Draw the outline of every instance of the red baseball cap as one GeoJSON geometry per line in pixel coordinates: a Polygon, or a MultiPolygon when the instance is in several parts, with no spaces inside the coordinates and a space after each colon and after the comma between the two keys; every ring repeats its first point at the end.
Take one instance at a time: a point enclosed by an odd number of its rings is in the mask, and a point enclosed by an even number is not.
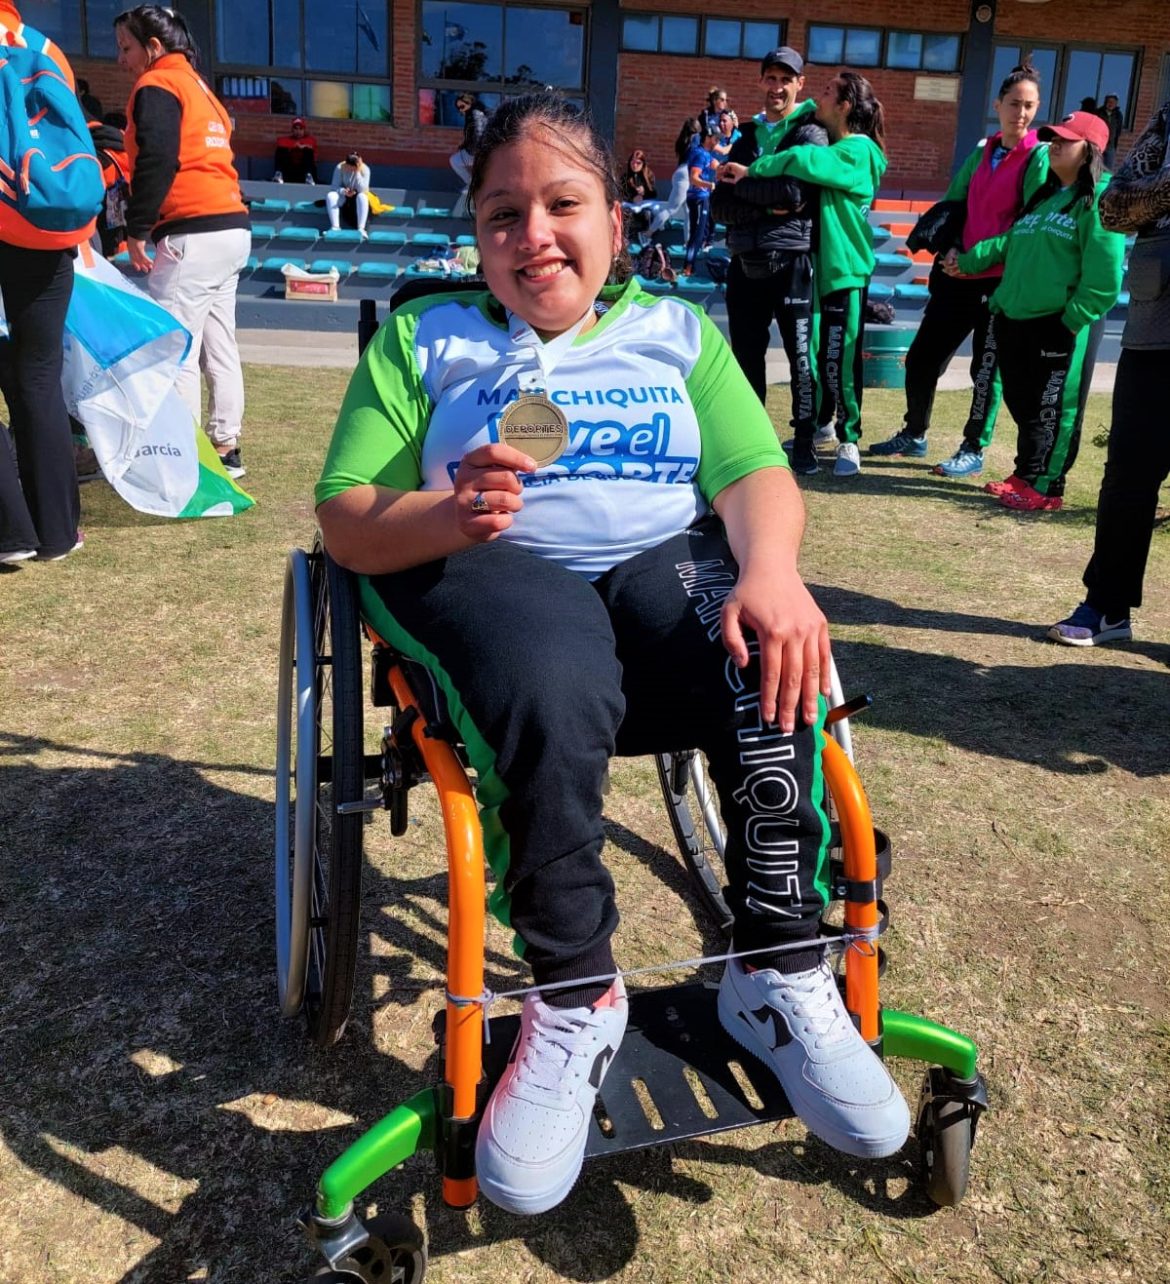
{"type": "Polygon", "coordinates": [[[1085,140],[1103,150],[1108,146],[1110,134],[1109,127],[1104,120],[1092,113],[1083,111],[1076,111],[1065,116],[1059,125],[1044,125],[1037,131],[1040,141],[1051,141],[1054,137],[1069,140],[1085,140]]]}
{"type": "Polygon", "coordinates": [[[298,126],[304,127],[305,123],[304,119],[299,117],[295,117],[292,121],[292,126],[298,126]]]}

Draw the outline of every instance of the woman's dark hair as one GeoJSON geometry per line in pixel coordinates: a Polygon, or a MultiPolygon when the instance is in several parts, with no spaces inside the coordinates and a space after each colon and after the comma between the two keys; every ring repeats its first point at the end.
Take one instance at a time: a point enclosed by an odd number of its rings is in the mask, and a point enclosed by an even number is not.
{"type": "Polygon", "coordinates": [[[698,117],[688,117],[683,123],[675,143],[674,148],[679,165],[684,163],[697,135],[701,135],[703,124],[698,117]]]}
{"type": "Polygon", "coordinates": [[[639,178],[649,189],[653,194],[656,184],[655,176],[641,149],[635,149],[635,152],[641,156],[642,164],[640,174],[635,173],[632,163],[635,153],[631,153],[622,178],[623,195],[628,195],[627,184],[631,178],[639,178]]]}
{"type": "Polygon", "coordinates": [[[182,53],[193,66],[198,62],[198,50],[185,21],[179,13],[169,8],[156,5],[141,5],[117,15],[114,21],[114,27],[124,26],[141,45],[145,46],[151,38],[157,38],[165,53],[182,53]]]}
{"type": "MultiPolygon", "coordinates": [[[[557,137],[566,152],[595,173],[602,183],[607,205],[622,201],[614,156],[586,113],[554,91],[545,90],[506,101],[490,116],[474,153],[468,197],[469,208],[474,216],[476,197],[486,178],[487,167],[494,152],[504,146],[517,142],[540,129],[557,137]]],[[[633,269],[627,251],[624,247],[613,263],[610,281],[623,282],[632,275],[633,269]]]]}
{"type": "Polygon", "coordinates": [[[1017,85],[1023,82],[1029,82],[1034,83],[1039,91],[1041,87],[1040,75],[1027,56],[1021,64],[1013,68],[1010,74],[1005,78],[1000,87],[997,98],[1002,99],[1017,85]]]}
{"type": "Polygon", "coordinates": [[[852,71],[841,71],[837,77],[838,89],[838,102],[848,104],[849,110],[846,119],[846,125],[850,132],[867,135],[885,154],[884,133],[884,114],[882,104],[875,96],[872,85],[864,76],[852,71]]]}
{"type": "MultiPolygon", "coordinates": [[[[1062,212],[1069,214],[1080,201],[1087,209],[1092,206],[1097,186],[1104,172],[1103,150],[1088,140],[1084,140],[1086,149],[1085,158],[1071,186],[1071,198],[1062,212]]],[[[1030,212],[1055,192],[1060,190],[1062,185],[1058,176],[1050,170],[1046,180],[1034,194],[1022,211],[1021,216],[1030,212]]]]}

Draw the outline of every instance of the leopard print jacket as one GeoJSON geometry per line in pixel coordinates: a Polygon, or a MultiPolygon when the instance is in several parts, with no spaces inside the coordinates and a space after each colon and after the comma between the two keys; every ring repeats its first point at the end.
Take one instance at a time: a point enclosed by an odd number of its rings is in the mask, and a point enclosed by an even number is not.
{"type": "Polygon", "coordinates": [[[1170,101],[1157,112],[1118,168],[1100,202],[1101,223],[1108,230],[1125,233],[1140,232],[1146,235],[1170,234],[1170,101]]]}

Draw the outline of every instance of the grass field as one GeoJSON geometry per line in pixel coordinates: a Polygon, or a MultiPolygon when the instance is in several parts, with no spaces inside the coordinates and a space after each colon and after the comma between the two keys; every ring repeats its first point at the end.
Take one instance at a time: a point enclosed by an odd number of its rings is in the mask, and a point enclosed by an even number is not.
{"type": "MultiPolygon", "coordinates": [[[[927,465],[956,447],[963,397],[940,394],[929,461],[870,462],[852,484],[810,478],[804,569],[834,625],[835,653],[848,690],[872,692],[876,708],[855,730],[858,763],[876,818],[894,845],[886,1002],[952,1024],[978,1041],[992,1105],[979,1130],[969,1196],[956,1210],[935,1211],[917,1187],[914,1144],[892,1160],[863,1164],[832,1154],[794,1121],[593,1164],[560,1210],[528,1222],[483,1205],[465,1214],[443,1208],[431,1160],[420,1155],[370,1191],[370,1206],[410,1210],[429,1231],[432,1281],[817,1281],[857,1276],[894,1281],[1165,1281],[1170,1204],[1170,1024],[1167,1019],[1170,800],[1170,540],[1159,526],[1133,645],[1079,653],[1042,642],[1043,629],[1074,606],[1091,541],[1108,403],[1094,396],[1066,511],[1041,517],[1009,514],[972,486],[932,477],[927,465]]],[[[279,606],[285,550],[312,537],[311,492],[345,378],[340,371],[249,368],[248,485],[259,506],[239,519],[177,524],[137,516],[101,482],[83,489],[85,550],[62,563],[0,573],[0,1156],[0,1280],[7,1284],[283,1284],[309,1278],[317,1264],[292,1227],[323,1166],[395,1103],[438,1078],[429,1024],[440,1003],[445,881],[438,823],[426,791],[416,790],[410,831],[395,842],[382,815],[367,828],[367,916],[354,1017],[340,1046],[321,1054],[276,1013],[272,942],[273,731],[279,606]]],[[[718,943],[685,883],[648,762],[618,763],[606,809],[622,917],[617,953],[627,967],[691,956],[718,943]]],[[[900,419],[900,393],[867,395],[868,439],[884,437],[900,419]]],[[[502,931],[492,928],[487,959],[497,989],[519,976],[502,931]]],[[[1012,424],[1003,423],[987,477],[1010,472],[1012,424]]],[[[916,1094],[921,1066],[895,1066],[908,1095],[916,1094]]]]}

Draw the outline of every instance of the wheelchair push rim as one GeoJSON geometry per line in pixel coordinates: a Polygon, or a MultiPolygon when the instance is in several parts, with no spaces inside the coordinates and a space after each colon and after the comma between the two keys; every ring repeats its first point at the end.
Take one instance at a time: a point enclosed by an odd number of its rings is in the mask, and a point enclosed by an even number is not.
{"type": "Polygon", "coordinates": [[[363,712],[359,620],[354,577],[331,561],[317,540],[310,555],[294,549],[288,559],[280,654],[277,725],[276,912],[278,981],[282,1013],[290,1017],[303,1009],[312,1038],[323,1046],[339,1038],[350,1012],[359,938],[362,814],[341,807],[360,802],[364,791],[363,712]]]}

